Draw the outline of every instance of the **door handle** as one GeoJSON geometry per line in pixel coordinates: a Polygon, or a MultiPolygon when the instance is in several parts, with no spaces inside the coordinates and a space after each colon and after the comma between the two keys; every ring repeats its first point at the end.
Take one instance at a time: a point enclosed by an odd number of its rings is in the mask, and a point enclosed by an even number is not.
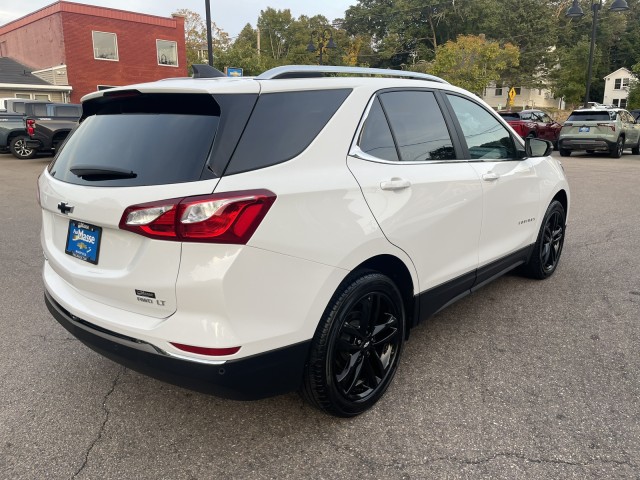
{"type": "Polygon", "coordinates": [[[383,190],[401,190],[410,187],[411,183],[407,180],[398,177],[394,177],[389,180],[383,181],[380,184],[380,188],[383,190]]]}
{"type": "Polygon", "coordinates": [[[499,178],[499,176],[497,174],[490,172],[482,175],[482,179],[489,182],[493,182],[498,180],[499,178]]]}

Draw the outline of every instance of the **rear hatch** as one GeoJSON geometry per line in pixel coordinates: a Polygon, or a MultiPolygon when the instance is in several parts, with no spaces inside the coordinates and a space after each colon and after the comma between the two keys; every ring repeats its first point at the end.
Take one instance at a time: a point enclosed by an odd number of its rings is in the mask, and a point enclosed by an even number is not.
{"type": "Polygon", "coordinates": [[[587,137],[611,135],[615,132],[616,126],[616,111],[600,110],[593,110],[573,111],[563,126],[561,133],[564,136],[578,137],[583,136],[587,137]]]}
{"type": "Polygon", "coordinates": [[[149,203],[158,204],[165,200],[213,193],[225,161],[214,162],[216,155],[224,160],[237,141],[238,124],[245,123],[256,97],[252,94],[230,95],[155,93],[125,91],[91,99],[83,104],[84,116],[80,126],[74,131],[39,181],[40,199],[43,212],[42,239],[44,253],[52,269],[83,296],[117,308],[158,318],[168,317],[176,310],[175,284],[179,269],[182,244],[178,241],[151,238],[119,228],[125,211],[130,206],[149,203]],[[231,120],[224,117],[233,111],[231,120]]]}

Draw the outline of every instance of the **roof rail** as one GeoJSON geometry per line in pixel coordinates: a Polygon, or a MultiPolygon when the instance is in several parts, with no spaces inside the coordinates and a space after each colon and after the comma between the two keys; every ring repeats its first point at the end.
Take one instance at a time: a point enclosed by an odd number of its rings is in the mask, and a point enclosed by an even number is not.
{"type": "Polygon", "coordinates": [[[402,70],[355,67],[331,66],[296,65],[287,65],[270,69],[256,77],[257,80],[263,80],[293,78],[321,77],[328,73],[363,75],[375,75],[391,77],[400,77],[430,81],[448,84],[448,82],[436,76],[420,73],[402,70]]]}

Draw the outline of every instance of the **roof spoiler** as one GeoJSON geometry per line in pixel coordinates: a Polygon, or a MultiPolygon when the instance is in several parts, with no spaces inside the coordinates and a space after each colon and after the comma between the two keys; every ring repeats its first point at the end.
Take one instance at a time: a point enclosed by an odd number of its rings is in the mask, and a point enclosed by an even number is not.
{"type": "Polygon", "coordinates": [[[225,74],[211,66],[206,64],[192,64],[193,74],[193,78],[210,78],[225,77],[225,74]]]}

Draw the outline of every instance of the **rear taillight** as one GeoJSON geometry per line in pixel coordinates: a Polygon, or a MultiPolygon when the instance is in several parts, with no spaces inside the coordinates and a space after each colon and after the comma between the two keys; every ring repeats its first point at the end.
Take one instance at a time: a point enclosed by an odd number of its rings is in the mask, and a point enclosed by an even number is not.
{"type": "Polygon", "coordinates": [[[568,127],[572,127],[573,125],[573,123],[571,122],[566,122],[562,125],[568,127]]]}
{"type": "Polygon", "coordinates": [[[29,136],[33,136],[34,135],[36,123],[34,119],[28,119],[26,120],[27,132],[29,136]]]}
{"type": "Polygon", "coordinates": [[[213,243],[246,244],[258,227],[277,197],[275,194],[267,190],[252,190],[173,199],[130,206],[124,212],[119,224],[120,228],[151,238],[176,241],[213,243]]]}
{"type": "Polygon", "coordinates": [[[597,126],[600,127],[607,127],[611,128],[612,131],[615,132],[615,124],[611,123],[597,123],[597,126]]]}

